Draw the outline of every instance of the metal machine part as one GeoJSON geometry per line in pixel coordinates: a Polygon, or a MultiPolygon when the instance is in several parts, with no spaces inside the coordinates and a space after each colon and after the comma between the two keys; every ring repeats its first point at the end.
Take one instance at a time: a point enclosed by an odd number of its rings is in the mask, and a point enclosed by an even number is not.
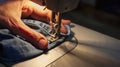
{"type": "Polygon", "coordinates": [[[70,11],[76,8],[79,2],[79,0],[41,0],[44,6],[45,4],[46,8],[50,9],[52,12],[52,14],[50,22],[51,27],[53,31],[52,30],[52,35],[50,39],[49,40],[53,41],[59,38],[60,34],[61,23],[62,17],[62,13],[70,11]]]}
{"type": "Polygon", "coordinates": [[[61,23],[62,15],[62,14],[58,12],[56,13],[57,12],[52,12],[52,15],[50,23],[52,30],[52,34],[51,32],[52,35],[49,40],[53,41],[59,38],[60,34],[61,23]]]}

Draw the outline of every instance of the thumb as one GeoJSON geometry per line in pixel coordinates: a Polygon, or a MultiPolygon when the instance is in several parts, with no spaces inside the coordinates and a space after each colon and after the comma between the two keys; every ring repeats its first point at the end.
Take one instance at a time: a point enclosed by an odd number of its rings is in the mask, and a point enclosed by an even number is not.
{"type": "Polygon", "coordinates": [[[15,34],[19,35],[23,37],[34,46],[40,49],[46,49],[48,45],[48,42],[46,38],[41,34],[32,29],[23,23],[21,19],[12,19],[14,18],[10,19],[9,20],[8,24],[9,22],[9,29],[15,34]]]}

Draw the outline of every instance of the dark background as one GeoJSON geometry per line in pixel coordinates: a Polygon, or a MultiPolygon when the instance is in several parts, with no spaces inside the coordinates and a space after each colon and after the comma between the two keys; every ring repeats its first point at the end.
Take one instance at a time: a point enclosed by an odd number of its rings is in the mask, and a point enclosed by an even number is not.
{"type": "Polygon", "coordinates": [[[68,19],[73,20],[71,21],[78,24],[89,28],[107,35],[120,39],[120,0],[80,0],[78,7],[75,10],[65,13],[64,16],[65,19],[68,19]]]}
{"type": "Polygon", "coordinates": [[[97,0],[96,3],[96,8],[101,9],[107,12],[114,13],[112,14],[120,15],[120,0],[97,0]]]}

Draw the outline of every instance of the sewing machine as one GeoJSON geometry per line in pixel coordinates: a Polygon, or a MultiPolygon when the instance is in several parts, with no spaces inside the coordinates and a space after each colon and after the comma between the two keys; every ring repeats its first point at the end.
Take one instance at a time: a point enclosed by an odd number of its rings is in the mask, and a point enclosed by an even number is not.
{"type": "MultiPolygon", "coordinates": [[[[61,32],[60,31],[61,25],[62,13],[69,11],[77,7],[77,5],[79,2],[79,0],[74,0],[76,1],[72,0],[42,0],[43,5],[45,5],[47,9],[53,10],[52,11],[52,15],[50,20],[50,24],[52,29],[52,33],[48,34],[50,35],[49,41],[54,41],[59,38],[61,32]]],[[[32,59],[33,60],[32,63],[36,64],[34,65],[39,64],[41,64],[36,67],[44,67],[52,62],[62,56],[70,50],[74,48],[76,45],[72,43],[72,44],[73,45],[69,47],[69,48],[64,51],[63,49],[64,52],[58,50],[60,50],[60,47],[56,48],[56,49],[51,51],[51,53],[49,50],[49,56],[48,54],[44,54],[34,59],[32,59]],[[48,61],[49,60],[51,61],[48,61]]],[[[32,66],[31,62],[29,63],[29,59],[27,64],[26,62],[28,61],[24,62],[26,63],[23,62],[22,61],[19,65],[19,63],[12,67],[24,67],[22,66],[27,67],[35,67],[37,66],[32,66]],[[30,66],[25,66],[28,64],[30,66]],[[23,63],[23,65],[21,64],[23,63]]],[[[60,45],[63,46],[68,46],[71,45],[71,44],[69,43],[68,45],[66,44],[60,45]]],[[[30,60],[31,61],[31,58],[30,60]]]]}
{"type": "Polygon", "coordinates": [[[76,8],[79,2],[79,0],[41,0],[42,4],[46,6],[46,8],[52,10],[52,15],[50,20],[50,24],[52,29],[52,33],[48,35],[50,35],[51,36],[49,40],[52,41],[54,41],[59,38],[60,34],[61,22],[62,17],[62,13],[70,11],[76,8]]]}

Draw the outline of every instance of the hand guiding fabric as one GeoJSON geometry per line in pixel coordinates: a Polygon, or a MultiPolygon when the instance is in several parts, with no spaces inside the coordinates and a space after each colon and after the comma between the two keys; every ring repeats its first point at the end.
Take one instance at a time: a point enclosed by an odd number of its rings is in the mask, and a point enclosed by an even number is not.
{"type": "MultiPolygon", "coordinates": [[[[45,36],[44,36],[40,33],[37,32],[26,25],[26,23],[25,25],[21,19],[22,18],[32,17],[33,19],[40,20],[44,21],[49,23],[51,14],[51,11],[47,9],[45,10],[43,10],[44,6],[37,5],[37,4],[31,1],[27,0],[13,0],[15,1],[9,0],[11,1],[8,1],[0,3],[0,28],[3,27],[1,28],[6,28],[13,32],[14,34],[19,35],[23,37],[29,42],[36,47],[40,49],[46,49],[48,45],[48,42],[45,36]]],[[[61,32],[65,33],[67,32],[64,26],[64,24],[70,24],[71,21],[67,20],[62,20],[61,32]]]]}

